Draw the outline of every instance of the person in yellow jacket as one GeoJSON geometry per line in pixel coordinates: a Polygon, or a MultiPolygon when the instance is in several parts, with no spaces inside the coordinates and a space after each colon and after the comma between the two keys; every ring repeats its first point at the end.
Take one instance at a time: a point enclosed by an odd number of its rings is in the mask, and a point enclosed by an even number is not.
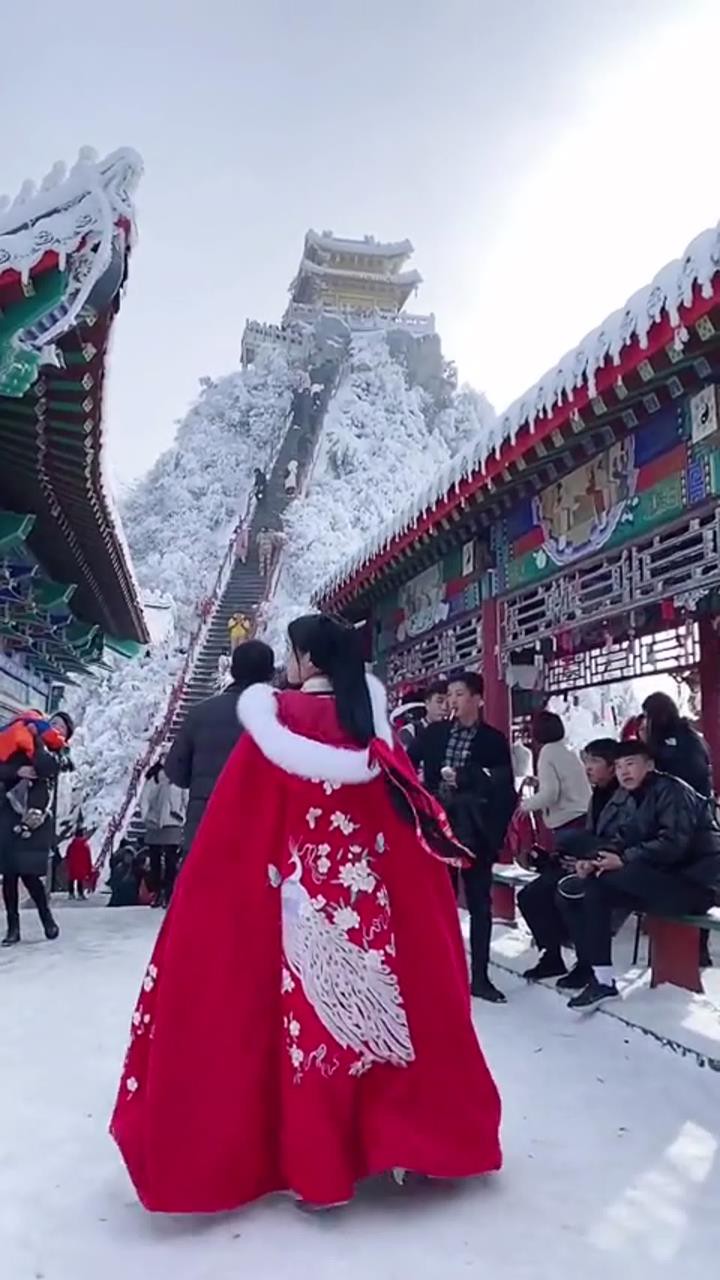
{"type": "Polygon", "coordinates": [[[231,652],[250,638],[252,631],[252,624],[249,618],[245,614],[234,613],[228,621],[228,627],[230,642],[231,652]]]}

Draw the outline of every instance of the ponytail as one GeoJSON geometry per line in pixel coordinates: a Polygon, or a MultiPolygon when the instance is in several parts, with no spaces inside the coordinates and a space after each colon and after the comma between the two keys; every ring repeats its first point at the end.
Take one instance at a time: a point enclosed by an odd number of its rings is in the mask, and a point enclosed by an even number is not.
{"type": "Polygon", "coordinates": [[[330,615],[306,615],[291,623],[288,632],[291,645],[296,655],[307,654],[315,667],[331,681],[335,697],[338,720],[350,739],[360,746],[366,747],[375,733],[371,702],[365,675],[365,667],[361,641],[354,628],[330,615]]]}

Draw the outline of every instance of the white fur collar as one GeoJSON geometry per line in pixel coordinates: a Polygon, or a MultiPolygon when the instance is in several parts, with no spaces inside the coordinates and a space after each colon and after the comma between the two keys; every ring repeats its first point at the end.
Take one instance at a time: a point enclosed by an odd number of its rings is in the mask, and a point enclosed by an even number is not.
{"type": "MultiPolygon", "coordinates": [[[[379,775],[377,768],[369,766],[369,750],[338,747],[315,741],[296,733],[282,725],[278,717],[277,695],[268,685],[257,684],[250,687],[240,695],[237,706],[238,719],[268,760],[288,773],[310,780],[317,780],[344,785],[362,784],[371,781],[379,775]]],[[[376,677],[368,675],[367,680],[372,706],[376,735],[388,744],[392,746],[392,733],[388,719],[385,689],[376,677]]]]}

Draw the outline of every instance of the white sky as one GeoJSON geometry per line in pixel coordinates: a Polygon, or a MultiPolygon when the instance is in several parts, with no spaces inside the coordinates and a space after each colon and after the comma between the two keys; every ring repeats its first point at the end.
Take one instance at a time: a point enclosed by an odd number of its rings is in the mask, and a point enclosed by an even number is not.
{"type": "Polygon", "coordinates": [[[127,0],[119,6],[29,0],[3,14],[0,108],[7,127],[0,132],[0,188],[13,194],[26,176],[41,177],[58,157],[71,160],[85,141],[104,151],[131,144],[143,154],[147,169],[138,197],[140,239],[113,349],[108,415],[111,464],[122,480],[140,474],[170,442],[202,374],[222,374],[237,365],[244,318],[279,320],[307,226],[343,234],[412,239],[425,282],[412,308],[436,313],[446,355],[501,409],[720,214],[720,165],[716,162],[714,92],[720,29],[720,0],[406,0],[315,0],[300,6],[292,0],[127,0]]]}

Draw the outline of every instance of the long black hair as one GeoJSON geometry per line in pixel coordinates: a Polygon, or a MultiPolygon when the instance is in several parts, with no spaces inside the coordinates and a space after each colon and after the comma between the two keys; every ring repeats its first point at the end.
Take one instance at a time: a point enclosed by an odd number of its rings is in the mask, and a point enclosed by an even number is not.
{"type": "Polygon", "coordinates": [[[643,703],[643,710],[645,714],[649,740],[651,744],[656,745],[662,741],[664,737],[676,730],[682,721],[677,703],[668,695],[662,692],[656,692],[647,696],[643,703]]]}
{"type": "Polygon", "coordinates": [[[317,614],[303,616],[291,623],[288,629],[290,643],[296,656],[307,655],[318,671],[327,676],[332,683],[339,722],[350,738],[360,746],[366,746],[374,735],[373,713],[365,675],[365,666],[361,640],[356,630],[341,620],[329,615],[317,614]]]}

